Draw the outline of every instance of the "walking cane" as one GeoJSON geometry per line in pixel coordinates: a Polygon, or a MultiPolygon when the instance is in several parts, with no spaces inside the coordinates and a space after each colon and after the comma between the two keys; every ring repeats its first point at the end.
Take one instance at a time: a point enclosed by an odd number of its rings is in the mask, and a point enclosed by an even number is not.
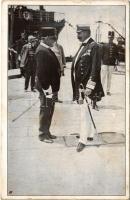
{"type": "Polygon", "coordinates": [[[34,103],[25,110],[15,118],[11,121],[14,122],[22,116],[32,108],[39,100],[36,100],[34,103]]]}
{"type": "MultiPolygon", "coordinates": [[[[84,95],[87,105],[88,109],[91,120],[96,133],[97,135],[97,129],[92,115],[91,110],[89,106],[88,100],[87,99],[87,95],[85,95],[85,90],[83,84],[80,84],[79,92],[82,93],[83,91],[84,95]]],[[[80,93],[80,95],[81,95],[81,94],[80,93]]]]}

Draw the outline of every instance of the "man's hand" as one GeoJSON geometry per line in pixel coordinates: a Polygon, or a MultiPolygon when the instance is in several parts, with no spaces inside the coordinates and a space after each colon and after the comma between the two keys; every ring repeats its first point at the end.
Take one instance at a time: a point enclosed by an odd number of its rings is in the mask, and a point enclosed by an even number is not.
{"type": "Polygon", "coordinates": [[[88,96],[92,93],[92,89],[86,88],[85,93],[86,96],[88,96]]]}

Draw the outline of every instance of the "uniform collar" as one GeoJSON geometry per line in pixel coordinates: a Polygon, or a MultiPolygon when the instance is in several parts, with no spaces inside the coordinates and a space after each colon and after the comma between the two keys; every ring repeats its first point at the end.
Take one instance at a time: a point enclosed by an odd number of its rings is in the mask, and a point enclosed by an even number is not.
{"type": "Polygon", "coordinates": [[[87,43],[91,37],[89,37],[83,42],[82,41],[83,46],[85,44],[87,44],[87,43]]]}

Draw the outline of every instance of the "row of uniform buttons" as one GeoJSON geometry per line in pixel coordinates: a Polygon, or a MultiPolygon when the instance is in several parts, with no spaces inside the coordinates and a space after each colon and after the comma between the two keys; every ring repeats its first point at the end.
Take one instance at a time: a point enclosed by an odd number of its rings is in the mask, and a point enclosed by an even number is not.
{"type": "Polygon", "coordinates": [[[109,56],[110,54],[110,58],[112,58],[114,51],[114,47],[110,45],[110,47],[109,51],[110,49],[109,54],[110,52],[109,56]]]}
{"type": "Polygon", "coordinates": [[[81,74],[82,76],[84,73],[83,63],[82,65],[81,63],[81,70],[80,68],[81,74]]]}

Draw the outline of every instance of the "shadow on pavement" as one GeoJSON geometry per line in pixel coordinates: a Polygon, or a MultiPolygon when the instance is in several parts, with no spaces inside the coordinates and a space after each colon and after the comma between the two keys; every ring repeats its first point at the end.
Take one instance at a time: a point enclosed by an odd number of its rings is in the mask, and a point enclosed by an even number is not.
{"type": "MultiPolygon", "coordinates": [[[[87,146],[95,146],[100,147],[101,145],[105,145],[109,146],[110,145],[114,145],[125,144],[125,138],[124,134],[115,132],[101,132],[97,134],[95,134],[93,141],[88,141],[86,145],[87,146]]],[[[55,143],[63,144],[67,147],[76,147],[78,144],[78,140],[80,137],[79,133],[72,133],[72,134],[64,136],[57,137],[57,140],[56,138],[55,143]]]]}

